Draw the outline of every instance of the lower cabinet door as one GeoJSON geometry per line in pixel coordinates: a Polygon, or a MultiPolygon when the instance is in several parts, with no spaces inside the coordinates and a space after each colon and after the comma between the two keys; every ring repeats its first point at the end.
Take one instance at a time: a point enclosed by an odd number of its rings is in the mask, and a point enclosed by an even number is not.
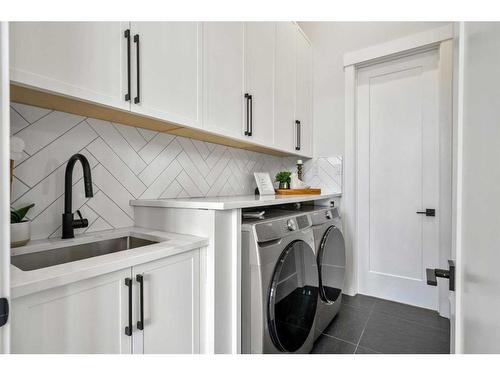
{"type": "Polygon", "coordinates": [[[123,353],[131,353],[132,347],[131,337],[124,334],[128,322],[129,314],[128,309],[129,303],[128,288],[125,284],[125,279],[131,277],[131,268],[89,279],[12,300],[12,327],[11,337],[13,353],[106,353],[110,354],[123,353]]]}
{"type": "Polygon", "coordinates": [[[199,250],[195,250],[134,267],[132,271],[135,288],[135,296],[134,343],[134,353],[155,354],[199,353],[200,343],[200,309],[199,250]],[[141,305],[141,282],[137,280],[137,275],[142,276],[143,305],[141,305]],[[143,319],[141,325],[141,307],[143,311],[143,319]],[[138,325],[144,329],[137,329],[138,325]]]}

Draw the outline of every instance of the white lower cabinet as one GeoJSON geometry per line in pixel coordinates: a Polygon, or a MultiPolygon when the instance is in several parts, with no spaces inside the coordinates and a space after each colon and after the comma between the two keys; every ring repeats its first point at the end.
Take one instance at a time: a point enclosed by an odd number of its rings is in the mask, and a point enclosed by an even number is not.
{"type": "Polygon", "coordinates": [[[197,251],[182,254],[138,266],[133,268],[133,277],[138,286],[135,292],[137,324],[134,320],[133,343],[134,353],[155,354],[167,353],[172,354],[199,353],[200,341],[200,312],[199,253],[197,251]],[[142,277],[143,283],[143,304],[141,304],[141,288],[137,276],[142,277]],[[141,305],[143,309],[143,330],[139,329],[141,320],[141,305]]]}
{"type": "Polygon", "coordinates": [[[132,353],[131,337],[124,335],[124,329],[128,319],[128,292],[124,280],[131,277],[131,269],[123,270],[85,280],[15,299],[12,303],[12,353],[132,353]]]}
{"type": "Polygon", "coordinates": [[[199,353],[200,325],[199,249],[159,260],[14,299],[12,303],[12,353],[106,353],[110,354],[151,353],[199,353]],[[137,275],[143,278],[143,299],[141,304],[141,290],[137,275]],[[145,312],[141,320],[141,306],[145,312]]]}

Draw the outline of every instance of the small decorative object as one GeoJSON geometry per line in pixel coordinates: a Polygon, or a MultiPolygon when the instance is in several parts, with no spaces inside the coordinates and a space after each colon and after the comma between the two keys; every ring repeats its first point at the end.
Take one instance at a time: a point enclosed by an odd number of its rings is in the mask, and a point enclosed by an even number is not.
{"type": "Polygon", "coordinates": [[[290,187],[291,172],[287,171],[280,171],[282,172],[278,172],[275,178],[278,183],[279,181],[279,189],[289,189],[290,187]]]}
{"type": "Polygon", "coordinates": [[[30,222],[29,220],[23,220],[28,212],[35,204],[31,204],[16,210],[11,209],[11,247],[17,247],[25,245],[29,242],[31,237],[30,222]]]}
{"type": "Polygon", "coordinates": [[[309,189],[310,187],[310,186],[301,181],[296,173],[292,173],[291,176],[290,188],[293,189],[309,189]]]}
{"type": "Polygon", "coordinates": [[[275,193],[273,184],[270,177],[269,173],[259,173],[255,172],[254,175],[259,193],[261,196],[264,195],[274,195],[275,193]]]}
{"type": "Polygon", "coordinates": [[[298,159],[296,164],[297,166],[297,173],[298,179],[303,180],[303,164],[302,160],[298,159]]]}

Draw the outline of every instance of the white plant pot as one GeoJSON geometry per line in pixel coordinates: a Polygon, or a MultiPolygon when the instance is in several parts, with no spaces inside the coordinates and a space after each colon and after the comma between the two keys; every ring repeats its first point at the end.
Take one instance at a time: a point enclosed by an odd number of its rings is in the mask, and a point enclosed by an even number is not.
{"type": "Polygon", "coordinates": [[[19,223],[11,223],[11,247],[17,247],[26,245],[30,241],[31,235],[31,221],[23,221],[19,223]]]}

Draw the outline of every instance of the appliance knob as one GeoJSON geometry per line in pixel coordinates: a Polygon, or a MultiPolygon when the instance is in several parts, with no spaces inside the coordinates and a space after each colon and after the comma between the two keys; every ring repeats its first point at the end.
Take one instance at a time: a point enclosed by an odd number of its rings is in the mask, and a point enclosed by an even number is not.
{"type": "Polygon", "coordinates": [[[287,222],[287,227],[289,231],[295,231],[297,228],[295,223],[294,220],[290,219],[287,222]]]}
{"type": "Polygon", "coordinates": [[[330,220],[331,218],[332,220],[332,215],[331,211],[326,211],[326,219],[330,220]]]}

